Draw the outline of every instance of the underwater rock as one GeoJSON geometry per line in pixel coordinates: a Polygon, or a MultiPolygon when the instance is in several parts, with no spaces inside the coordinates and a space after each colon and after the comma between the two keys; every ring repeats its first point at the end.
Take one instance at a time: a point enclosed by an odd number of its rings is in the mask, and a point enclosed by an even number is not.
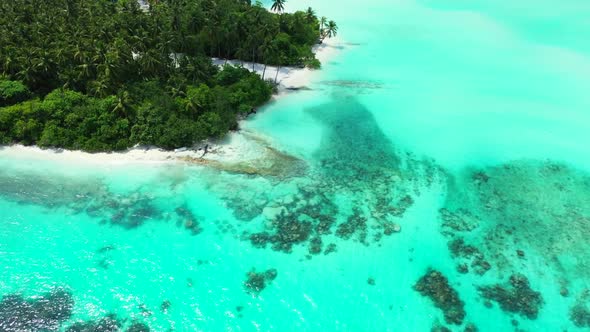
{"type": "Polygon", "coordinates": [[[475,324],[471,323],[467,323],[465,327],[464,332],[478,332],[478,330],[479,330],[475,324]]]}
{"type": "Polygon", "coordinates": [[[430,330],[432,332],[452,332],[450,329],[441,324],[440,323],[438,320],[436,320],[430,330]]]}
{"type": "Polygon", "coordinates": [[[401,226],[398,224],[396,223],[386,222],[384,223],[383,224],[383,230],[384,228],[383,234],[386,235],[390,235],[394,233],[398,233],[401,232],[401,226]]]}
{"type": "Polygon", "coordinates": [[[436,307],[442,310],[444,315],[445,321],[450,324],[461,325],[466,314],[464,308],[464,303],[459,297],[459,295],[456,290],[451,287],[447,278],[438,271],[429,268],[423,276],[416,283],[413,288],[423,296],[430,298],[436,307]]]}
{"type": "Polygon", "coordinates": [[[118,320],[116,315],[110,314],[102,318],[97,321],[78,322],[67,328],[65,332],[118,332],[122,326],[122,322],[118,320]]]}
{"type": "Polygon", "coordinates": [[[323,235],[330,234],[332,225],[335,223],[335,218],[331,216],[325,215],[319,215],[314,219],[318,222],[317,223],[314,229],[318,235],[323,235]]]}
{"type": "Polygon", "coordinates": [[[0,304],[0,331],[10,332],[33,331],[43,330],[44,331],[57,331],[61,323],[71,318],[74,301],[71,293],[60,288],[58,288],[35,299],[27,300],[18,295],[12,295],[4,296],[0,304]]]}
{"type": "Polygon", "coordinates": [[[191,232],[192,235],[196,235],[202,233],[202,228],[201,228],[197,218],[185,204],[176,208],[175,211],[179,220],[180,224],[184,226],[184,228],[191,232]]]}
{"type": "MultiPolygon", "coordinates": [[[[492,268],[491,267],[490,262],[486,261],[484,256],[480,250],[474,246],[466,244],[463,238],[460,237],[448,242],[448,246],[451,253],[454,258],[471,259],[471,266],[478,275],[482,275],[492,268]]],[[[462,273],[466,273],[469,271],[463,268],[459,271],[462,273]]]]}
{"type": "Polygon", "coordinates": [[[253,246],[264,248],[268,242],[272,244],[272,249],[276,251],[282,251],[287,253],[291,252],[293,244],[301,243],[308,240],[313,230],[311,222],[304,221],[300,222],[290,216],[281,215],[274,223],[276,234],[270,234],[266,232],[251,234],[249,238],[253,246]]]}
{"type": "Polygon", "coordinates": [[[103,254],[112,251],[116,249],[115,247],[111,245],[107,245],[107,246],[102,247],[98,250],[97,251],[98,253],[103,254]]]}
{"type": "Polygon", "coordinates": [[[469,272],[469,269],[467,264],[463,263],[458,265],[457,266],[457,271],[462,274],[465,274],[469,272]]]}
{"type": "Polygon", "coordinates": [[[246,160],[239,162],[225,162],[212,159],[196,158],[187,156],[176,158],[179,160],[192,164],[205,166],[229,173],[281,178],[281,179],[300,176],[307,170],[307,165],[305,161],[271,147],[269,143],[259,138],[255,138],[262,146],[263,152],[259,158],[246,160]]]}
{"type": "Polygon", "coordinates": [[[263,290],[266,286],[266,284],[265,277],[263,273],[257,273],[254,271],[252,271],[247,274],[247,280],[245,283],[246,288],[250,290],[253,293],[258,293],[263,290]]]}
{"type": "Polygon", "coordinates": [[[171,306],[171,302],[168,300],[166,300],[162,302],[160,306],[160,310],[165,313],[167,313],[168,310],[171,306]]]}
{"type": "Polygon", "coordinates": [[[146,317],[150,317],[152,314],[152,313],[145,304],[141,303],[143,304],[138,305],[138,309],[140,310],[142,316],[146,317]]]}
{"type": "Polygon", "coordinates": [[[104,259],[99,260],[97,264],[99,267],[106,270],[107,269],[113,264],[111,260],[106,258],[102,258],[104,259]]]}
{"type": "Polygon", "coordinates": [[[249,239],[251,243],[254,247],[261,248],[265,248],[268,242],[270,242],[271,237],[269,233],[265,232],[260,232],[262,233],[257,233],[249,235],[249,239]]]}
{"type": "Polygon", "coordinates": [[[569,296],[569,290],[565,287],[561,287],[560,290],[560,294],[562,297],[566,297],[569,296]]]}
{"type": "Polygon", "coordinates": [[[271,281],[275,279],[277,277],[278,273],[279,272],[275,269],[274,268],[267,270],[264,274],[265,278],[267,281],[271,281]]]}
{"type": "Polygon", "coordinates": [[[322,251],[322,242],[321,237],[317,236],[310,240],[309,249],[309,253],[313,255],[316,255],[321,253],[322,251]]]}
{"type": "Polygon", "coordinates": [[[328,255],[329,254],[337,251],[337,247],[335,243],[329,243],[324,252],[324,255],[328,255]]]}
{"type": "Polygon", "coordinates": [[[358,208],[354,208],[352,215],[348,217],[347,221],[338,225],[335,235],[339,237],[346,240],[350,239],[353,235],[357,234],[357,240],[363,244],[367,244],[366,240],[367,234],[367,219],[358,208]]]}
{"type": "Polygon", "coordinates": [[[483,183],[487,183],[488,182],[490,178],[485,172],[481,171],[478,171],[473,173],[472,177],[474,184],[478,185],[483,183]]]}
{"type": "Polygon", "coordinates": [[[408,208],[412,206],[414,202],[413,198],[410,195],[406,195],[400,199],[397,204],[396,207],[390,208],[389,211],[392,215],[397,216],[402,216],[408,208]]]}
{"type": "Polygon", "coordinates": [[[569,316],[571,321],[578,327],[582,328],[586,327],[590,327],[590,311],[587,306],[582,303],[578,303],[570,309],[570,314],[569,316]]]}
{"type": "Polygon", "coordinates": [[[373,286],[376,285],[376,281],[375,280],[373,277],[369,277],[367,280],[367,282],[368,284],[373,286]]]}
{"type": "Polygon", "coordinates": [[[540,292],[535,291],[531,289],[528,279],[523,274],[514,274],[509,277],[510,286],[498,285],[477,287],[480,293],[485,299],[496,301],[504,311],[509,312],[516,313],[532,320],[536,319],[540,308],[542,307],[544,302],[540,292]]]}
{"type": "Polygon", "coordinates": [[[268,206],[263,209],[262,213],[265,218],[269,220],[274,220],[283,215],[287,213],[287,211],[285,207],[281,206],[268,206]]]}
{"type": "Polygon", "coordinates": [[[137,322],[135,323],[134,323],[128,328],[127,328],[126,332],[150,332],[150,330],[149,328],[146,324],[137,322]]]}
{"type": "Polygon", "coordinates": [[[479,226],[479,222],[478,218],[474,216],[468,211],[464,209],[459,209],[458,213],[454,213],[445,208],[443,208],[438,211],[443,221],[442,225],[444,229],[461,232],[469,232],[478,227],[479,226]]]}
{"type": "Polygon", "coordinates": [[[474,246],[465,244],[464,239],[462,238],[458,238],[449,242],[448,245],[449,249],[454,257],[470,257],[475,254],[480,254],[479,250],[475,247],[474,246]]]}
{"type": "Polygon", "coordinates": [[[276,278],[278,274],[277,270],[273,268],[268,270],[264,272],[258,272],[254,269],[247,273],[247,280],[243,283],[248,292],[252,294],[258,294],[265,289],[268,283],[272,282],[276,278]]]}

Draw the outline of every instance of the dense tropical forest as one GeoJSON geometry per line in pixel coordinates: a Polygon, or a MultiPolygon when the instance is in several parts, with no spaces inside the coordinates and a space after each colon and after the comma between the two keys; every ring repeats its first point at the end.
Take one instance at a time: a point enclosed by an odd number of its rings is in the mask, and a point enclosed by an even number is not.
{"type": "Polygon", "coordinates": [[[312,51],[312,46],[337,33],[336,23],[317,17],[313,10],[284,13],[284,0],[275,0],[269,12],[260,2],[252,4],[247,0],[151,0],[148,6],[142,6],[135,0],[12,0],[0,2],[0,144],[19,143],[44,147],[60,147],[94,152],[126,149],[137,144],[158,146],[169,149],[186,146],[209,137],[219,137],[237,127],[237,120],[268,100],[271,96],[275,83],[243,68],[226,65],[221,68],[212,64],[211,57],[249,61],[280,66],[297,66],[320,67],[312,51]]]}

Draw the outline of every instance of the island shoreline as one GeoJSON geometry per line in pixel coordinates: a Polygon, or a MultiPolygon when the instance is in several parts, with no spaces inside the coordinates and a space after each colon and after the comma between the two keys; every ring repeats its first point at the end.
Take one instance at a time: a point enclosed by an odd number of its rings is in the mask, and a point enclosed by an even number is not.
{"type": "MultiPolygon", "coordinates": [[[[271,145],[268,138],[251,131],[238,130],[228,133],[223,139],[213,140],[208,140],[196,143],[191,147],[186,147],[173,150],[166,150],[152,146],[136,146],[124,151],[91,153],[78,150],[70,150],[58,148],[49,148],[43,149],[37,146],[28,146],[17,144],[0,146],[0,158],[5,158],[60,161],[77,164],[114,166],[132,164],[160,164],[181,163],[193,159],[214,161],[218,163],[225,163],[246,162],[263,158],[265,150],[271,145]]],[[[307,68],[281,67],[277,76],[278,91],[265,106],[297,90],[307,89],[312,82],[314,77],[321,69],[316,70],[307,68]]],[[[324,65],[339,52],[342,42],[339,38],[325,39],[321,44],[316,45],[313,50],[317,59],[324,65]]],[[[265,65],[244,62],[243,66],[252,72],[253,66],[255,72],[261,75],[265,65]]],[[[234,65],[242,65],[240,60],[213,59],[213,63],[217,65],[229,64],[234,65]]],[[[274,79],[276,72],[276,67],[267,65],[265,79],[274,79]]],[[[244,118],[240,122],[251,120],[244,118]]]]}

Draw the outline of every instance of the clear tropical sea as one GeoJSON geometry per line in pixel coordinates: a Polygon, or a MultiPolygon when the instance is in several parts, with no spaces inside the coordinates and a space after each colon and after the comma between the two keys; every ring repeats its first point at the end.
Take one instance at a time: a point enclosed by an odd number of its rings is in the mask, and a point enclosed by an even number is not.
{"type": "Polygon", "coordinates": [[[310,91],[297,92],[271,103],[243,126],[268,138],[276,149],[302,159],[305,166],[283,177],[234,174],[185,164],[165,165],[90,166],[10,157],[0,151],[0,296],[0,331],[29,331],[22,322],[33,316],[49,319],[47,330],[111,331],[104,317],[118,320],[122,331],[140,331],[138,322],[154,331],[442,331],[574,331],[590,328],[590,95],[587,90],[590,85],[590,2],[581,0],[494,2],[482,0],[289,1],[287,9],[303,9],[310,5],[319,13],[337,21],[343,48],[315,77],[310,91]]]}

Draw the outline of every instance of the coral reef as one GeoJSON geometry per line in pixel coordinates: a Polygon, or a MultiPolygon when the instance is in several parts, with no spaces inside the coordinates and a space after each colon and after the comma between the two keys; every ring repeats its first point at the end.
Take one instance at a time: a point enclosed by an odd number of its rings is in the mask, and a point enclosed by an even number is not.
{"type": "Polygon", "coordinates": [[[582,328],[586,327],[590,327],[590,309],[585,305],[581,303],[577,303],[571,308],[569,317],[572,322],[578,327],[582,328]]]}
{"type": "Polygon", "coordinates": [[[150,329],[146,324],[138,322],[134,322],[126,331],[127,332],[150,332],[150,329]]]}
{"type": "Polygon", "coordinates": [[[65,330],[67,332],[119,332],[123,324],[114,314],[110,314],[96,321],[77,322],[72,325],[65,330]]]}
{"type": "Polygon", "coordinates": [[[268,284],[273,281],[277,277],[278,273],[276,269],[270,269],[263,272],[257,272],[253,269],[247,273],[247,280],[243,283],[248,293],[254,294],[258,294],[265,289],[268,284]]]}
{"type": "Polygon", "coordinates": [[[420,278],[414,286],[414,289],[422,295],[431,299],[435,306],[443,311],[445,321],[450,324],[461,325],[466,314],[464,308],[464,303],[459,297],[459,295],[455,289],[451,287],[446,277],[440,272],[429,268],[424,275],[420,278]]]}
{"type": "MultiPolygon", "coordinates": [[[[531,255],[540,255],[553,266],[552,271],[575,271],[578,276],[590,277],[590,271],[583,262],[590,258],[590,250],[585,240],[590,232],[590,205],[586,204],[590,198],[590,175],[569,166],[552,162],[522,160],[480,169],[467,169],[449,178],[447,199],[440,213],[443,234],[452,240],[456,237],[461,236],[473,243],[480,243],[478,250],[491,265],[502,269],[506,272],[520,269],[522,260],[531,255]],[[562,259],[571,255],[588,258],[572,260],[562,259]],[[504,248],[519,248],[515,255],[504,248]]],[[[561,279],[566,276],[555,276],[561,279]]]]}
{"type": "Polygon", "coordinates": [[[71,293],[63,289],[58,288],[37,298],[27,300],[18,295],[12,295],[4,296],[0,304],[0,331],[11,332],[34,331],[57,331],[62,323],[70,318],[74,304],[71,293]]]}
{"type": "MultiPolygon", "coordinates": [[[[478,275],[482,275],[491,269],[491,265],[486,261],[484,256],[480,250],[473,245],[469,245],[465,243],[463,238],[458,237],[448,243],[449,249],[453,257],[458,258],[464,259],[471,260],[471,266],[478,275]]],[[[459,272],[468,272],[468,267],[459,264],[460,267],[459,272]]]]}
{"type": "Polygon", "coordinates": [[[177,226],[182,226],[193,235],[197,235],[201,233],[202,229],[200,226],[198,219],[192,211],[185,205],[176,208],[175,211],[178,218],[177,222],[177,226]]]}
{"type": "Polygon", "coordinates": [[[510,286],[497,284],[489,286],[478,287],[481,296],[490,300],[496,301],[504,311],[509,312],[516,313],[530,319],[536,319],[539,311],[544,302],[540,293],[531,289],[528,279],[523,274],[512,274],[509,279],[510,286]]]}

